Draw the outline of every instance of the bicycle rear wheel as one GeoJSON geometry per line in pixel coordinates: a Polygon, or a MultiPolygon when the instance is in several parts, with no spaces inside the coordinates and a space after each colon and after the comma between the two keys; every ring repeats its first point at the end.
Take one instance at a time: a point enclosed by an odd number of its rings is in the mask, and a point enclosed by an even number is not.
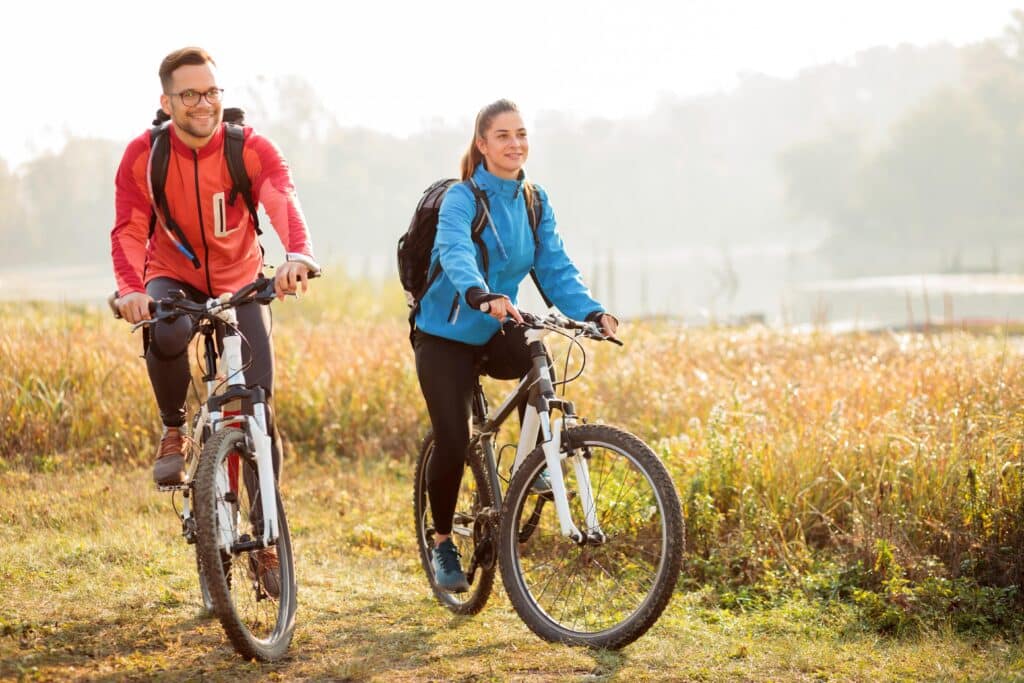
{"type": "Polygon", "coordinates": [[[234,553],[221,545],[221,524],[227,524],[232,543],[245,542],[262,533],[262,511],[255,460],[247,450],[245,433],[235,428],[227,428],[213,435],[203,449],[194,489],[198,536],[199,568],[203,575],[215,612],[234,647],[243,657],[272,662],[285,654],[293,636],[296,605],[296,585],[290,537],[280,495],[275,495],[280,532],[275,545],[278,567],[261,551],[234,553]]]}
{"type": "Polygon", "coordinates": [[[485,605],[492,590],[495,571],[495,557],[496,531],[478,514],[485,508],[494,507],[491,489],[478,451],[473,451],[468,457],[460,488],[454,516],[451,538],[459,550],[470,587],[466,593],[449,593],[437,585],[431,561],[435,530],[427,495],[426,477],[430,459],[434,453],[433,433],[428,433],[421,447],[415,474],[414,501],[416,536],[422,565],[435,595],[440,603],[456,614],[477,614],[485,605]]]}
{"type": "Polygon", "coordinates": [[[524,461],[513,478],[502,510],[499,538],[499,560],[506,592],[520,617],[539,637],[550,641],[604,648],[620,648],[637,639],[655,623],[670,599],[681,569],[684,529],[678,497],[667,470],[654,453],[639,439],[624,431],[604,425],[584,425],[568,430],[565,446],[572,446],[562,466],[573,521],[584,534],[595,531],[587,527],[575,459],[583,458],[587,464],[599,526],[605,539],[581,545],[562,535],[551,494],[538,495],[530,490],[537,475],[547,466],[542,449],[538,446],[524,461]]]}

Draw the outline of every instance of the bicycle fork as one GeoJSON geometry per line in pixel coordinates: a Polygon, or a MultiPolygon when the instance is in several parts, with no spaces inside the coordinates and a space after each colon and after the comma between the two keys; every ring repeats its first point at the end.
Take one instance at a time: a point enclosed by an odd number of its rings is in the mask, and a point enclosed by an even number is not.
{"type": "MultiPolygon", "coordinates": [[[[261,502],[262,534],[254,541],[238,542],[233,532],[238,526],[228,505],[219,505],[218,510],[221,547],[234,553],[271,546],[279,536],[279,526],[273,458],[265,394],[260,387],[247,388],[242,368],[241,338],[237,332],[237,317],[234,308],[219,312],[218,316],[227,323],[222,341],[222,370],[228,386],[226,391],[211,402],[210,419],[216,430],[231,424],[244,427],[256,462],[258,494],[261,502]],[[225,404],[236,399],[251,404],[251,414],[226,415],[225,404]]],[[[228,472],[220,470],[220,490],[238,492],[237,474],[232,478],[228,472]]],[[[208,395],[212,395],[216,378],[211,368],[207,368],[208,395]]],[[[213,344],[208,336],[207,342],[213,344]]]]}
{"type": "Polygon", "coordinates": [[[551,487],[551,493],[562,534],[580,545],[604,543],[606,537],[600,527],[586,457],[578,454],[572,459],[587,532],[582,532],[573,521],[569,505],[569,497],[561,465],[570,452],[563,450],[562,437],[565,430],[575,424],[576,417],[571,402],[558,399],[555,395],[546,351],[540,341],[541,335],[531,338],[531,333],[543,331],[529,330],[527,337],[534,367],[530,377],[536,377],[530,391],[512,471],[513,475],[538,442],[539,434],[551,487]],[[564,415],[551,422],[551,408],[558,408],[564,415]]]}

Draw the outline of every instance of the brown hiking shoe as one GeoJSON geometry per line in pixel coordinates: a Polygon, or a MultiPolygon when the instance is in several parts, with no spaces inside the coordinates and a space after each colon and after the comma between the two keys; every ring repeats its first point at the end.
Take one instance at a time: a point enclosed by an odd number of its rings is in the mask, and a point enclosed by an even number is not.
{"type": "Polygon", "coordinates": [[[177,427],[165,427],[158,451],[158,457],[153,468],[153,476],[155,483],[159,486],[171,486],[183,484],[185,480],[185,470],[184,457],[182,451],[182,440],[181,429],[177,427]]]}
{"type": "Polygon", "coordinates": [[[280,565],[277,553],[276,547],[270,547],[250,552],[249,558],[250,573],[254,578],[258,577],[259,582],[269,597],[276,599],[280,597],[280,565]]]}

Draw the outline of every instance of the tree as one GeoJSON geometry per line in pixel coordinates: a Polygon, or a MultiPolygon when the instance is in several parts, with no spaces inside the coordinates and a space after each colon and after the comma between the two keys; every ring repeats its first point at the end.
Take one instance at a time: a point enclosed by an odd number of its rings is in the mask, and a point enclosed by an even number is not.
{"type": "Polygon", "coordinates": [[[109,234],[114,218],[113,180],[122,150],[119,145],[106,140],[71,138],[60,153],[42,156],[25,165],[21,178],[29,234],[35,236],[30,245],[30,255],[47,263],[100,263],[109,259],[110,247],[109,234]]]}
{"type": "Polygon", "coordinates": [[[24,261],[33,251],[33,245],[41,244],[41,238],[32,232],[26,218],[21,196],[19,178],[10,172],[6,163],[0,159],[0,217],[0,243],[4,244],[6,252],[5,257],[11,262],[24,261]]]}
{"type": "Polygon", "coordinates": [[[1021,168],[1024,148],[1024,13],[1017,11],[1003,41],[991,40],[964,50],[965,74],[957,85],[938,89],[893,125],[881,145],[869,152],[847,131],[836,131],[830,136],[790,148],[780,159],[790,205],[799,216],[827,223],[833,232],[829,250],[836,262],[848,261],[852,251],[888,250],[890,259],[872,259],[872,267],[884,270],[942,266],[940,255],[977,248],[989,256],[995,250],[1023,246],[1024,198],[1024,172],[1021,168]]]}

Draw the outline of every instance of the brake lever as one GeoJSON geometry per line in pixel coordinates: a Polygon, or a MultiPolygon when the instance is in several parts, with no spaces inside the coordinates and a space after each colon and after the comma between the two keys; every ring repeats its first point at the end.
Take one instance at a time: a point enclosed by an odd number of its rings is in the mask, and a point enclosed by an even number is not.
{"type": "Polygon", "coordinates": [[[605,335],[599,325],[593,322],[587,322],[587,328],[584,332],[585,335],[593,339],[601,341],[608,341],[621,347],[625,345],[623,342],[613,335],[605,335]]]}

